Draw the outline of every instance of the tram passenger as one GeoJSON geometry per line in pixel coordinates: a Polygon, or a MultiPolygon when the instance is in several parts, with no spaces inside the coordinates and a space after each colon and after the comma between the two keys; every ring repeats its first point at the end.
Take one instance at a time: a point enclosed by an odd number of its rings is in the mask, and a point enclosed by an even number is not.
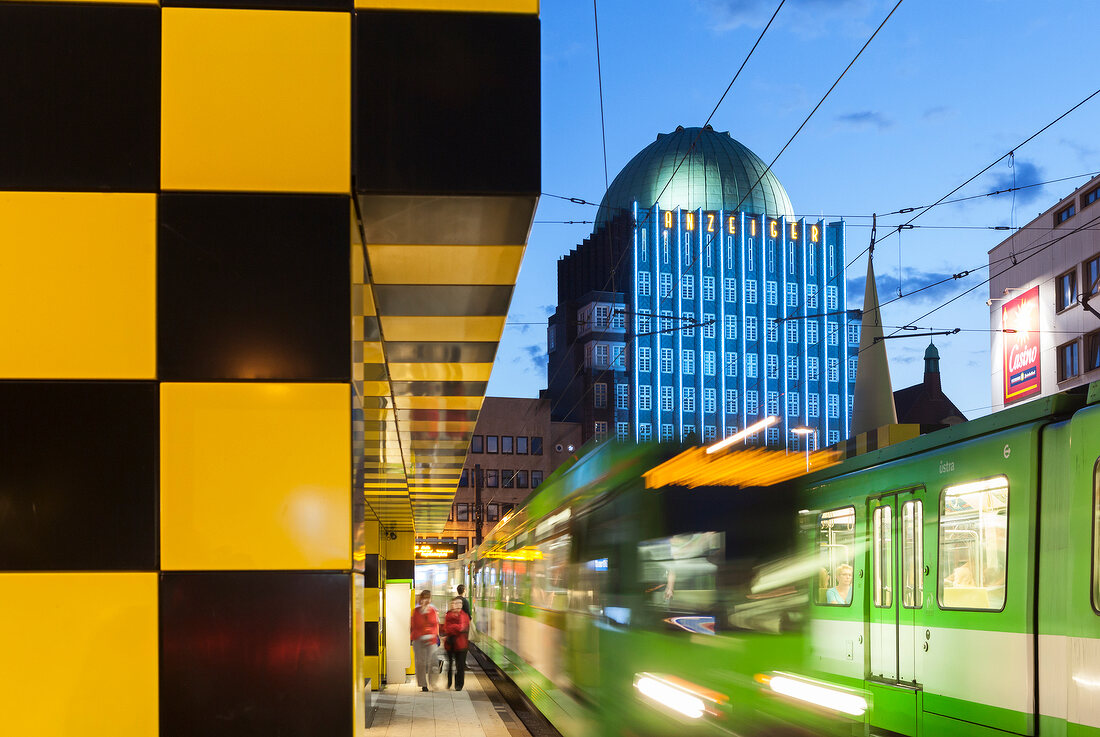
{"type": "Polygon", "coordinates": [[[850,606],[852,599],[852,592],[853,570],[852,566],[847,564],[841,564],[836,568],[837,584],[826,591],[826,604],[850,606]]]}
{"type": "Polygon", "coordinates": [[[428,691],[428,676],[432,660],[431,656],[439,641],[439,630],[440,624],[437,611],[431,603],[432,594],[430,590],[426,589],[420,592],[417,605],[412,611],[410,626],[410,636],[413,646],[415,670],[418,684],[424,692],[428,691]]]}
{"type": "Polygon", "coordinates": [[[447,688],[452,686],[452,674],[456,692],[463,690],[468,646],[468,635],[470,624],[470,619],[463,608],[463,597],[458,596],[451,600],[449,608],[444,621],[445,646],[447,653],[447,671],[448,677],[447,688]]]}
{"type": "Polygon", "coordinates": [[[951,574],[944,579],[945,586],[953,587],[975,587],[976,583],[968,561],[963,561],[960,565],[955,568],[951,574]]]}

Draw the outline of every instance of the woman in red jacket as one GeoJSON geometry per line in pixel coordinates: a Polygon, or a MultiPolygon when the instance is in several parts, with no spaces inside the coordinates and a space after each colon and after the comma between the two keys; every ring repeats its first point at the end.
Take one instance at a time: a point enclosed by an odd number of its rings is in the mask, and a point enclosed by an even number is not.
{"type": "Polygon", "coordinates": [[[443,630],[446,637],[445,644],[448,660],[448,689],[452,683],[452,665],[455,669],[454,682],[456,691],[461,691],[464,685],[465,663],[469,644],[468,637],[470,618],[463,609],[463,598],[459,596],[451,600],[444,622],[443,630]]]}
{"type": "Polygon", "coordinates": [[[418,598],[418,602],[411,615],[410,630],[410,637],[413,645],[415,669],[418,684],[422,691],[428,691],[428,677],[430,666],[431,656],[438,642],[439,634],[439,620],[437,611],[431,603],[432,596],[430,590],[422,590],[418,598]]]}

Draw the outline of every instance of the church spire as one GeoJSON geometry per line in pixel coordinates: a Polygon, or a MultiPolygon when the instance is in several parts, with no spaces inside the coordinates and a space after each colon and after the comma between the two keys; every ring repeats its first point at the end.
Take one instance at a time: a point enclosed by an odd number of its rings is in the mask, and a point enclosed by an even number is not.
{"type": "Polygon", "coordinates": [[[897,420],[885,342],[883,338],[882,323],[873,267],[873,250],[868,262],[860,339],[860,343],[851,432],[852,437],[885,425],[896,424],[897,420]]]}

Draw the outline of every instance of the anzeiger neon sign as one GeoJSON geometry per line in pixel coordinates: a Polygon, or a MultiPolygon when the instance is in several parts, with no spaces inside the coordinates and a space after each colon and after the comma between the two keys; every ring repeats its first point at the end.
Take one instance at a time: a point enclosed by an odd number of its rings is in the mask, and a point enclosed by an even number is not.
{"type": "Polygon", "coordinates": [[[1003,344],[1004,380],[1004,401],[1005,405],[1036,396],[1041,392],[1039,329],[1039,288],[1036,286],[1002,306],[1002,329],[1006,331],[1003,344]]]}

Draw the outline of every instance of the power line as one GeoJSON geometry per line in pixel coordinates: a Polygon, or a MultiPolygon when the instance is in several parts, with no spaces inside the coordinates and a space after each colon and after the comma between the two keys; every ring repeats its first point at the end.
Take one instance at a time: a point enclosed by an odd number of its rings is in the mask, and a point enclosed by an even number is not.
{"type": "Polygon", "coordinates": [[[600,58],[600,52],[598,26],[598,15],[597,11],[596,0],[593,0],[594,23],[595,33],[595,42],[597,66],[599,89],[600,110],[601,118],[601,132],[603,147],[603,164],[605,184],[605,191],[609,185],[608,178],[606,136],[605,120],[604,115],[604,102],[602,86],[602,70],[600,58]]]}

